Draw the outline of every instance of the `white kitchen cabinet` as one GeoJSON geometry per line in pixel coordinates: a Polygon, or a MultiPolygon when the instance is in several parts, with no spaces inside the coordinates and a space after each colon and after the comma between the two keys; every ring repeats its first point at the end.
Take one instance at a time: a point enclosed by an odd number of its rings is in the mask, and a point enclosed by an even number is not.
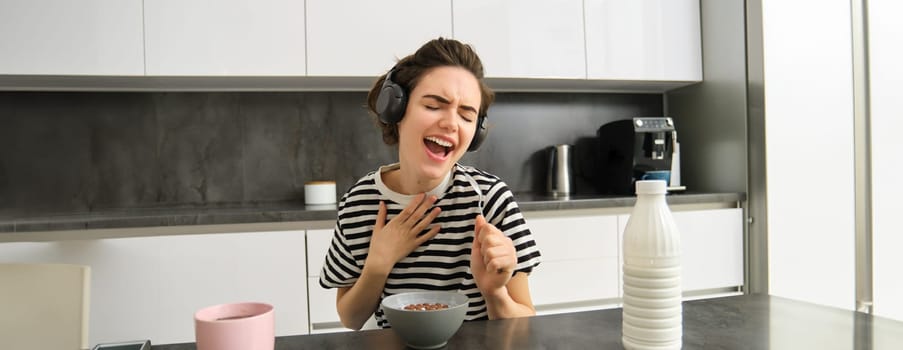
{"type": "Polygon", "coordinates": [[[349,330],[341,325],[336,308],[336,289],[324,289],[319,283],[319,275],[333,236],[333,230],[308,230],[306,236],[307,248],[308,284],[309,314],[309,333],[321,333],[343,331],[349,330]]]}
{"type": "MultiPolygon", "coordinates": [[[[543,262],[530,275],[530,286],[534,304],[539,314],[596,309],[617,306],[621,293],[621,238],[630,214],[606,215],[592,210],[576,210],[556,212],[524,212],[525,216],[542,254],[543,262]]],[[[743,285],[744,263],[742,209],[737,208],[673,211],[675,220],[681,233],[683,256],[682,284],[686,295],[693,297],[702,297],[738,291],[743,285]]]]}
{"type": "Polygon", "coordinates": [[[303,76],[305,72],[305,10],[303,1],[285,0],[222,0],[218,1],[190,0],[144,0],[144,13],[147,75],[154,76],[303,76]]]}
{"type": "Polygon", "coordinates": [[[473,46],[482,59],[487,77],[502,78],[551,78],[586,79],[586,64],[583,16],[583,2],[579,0],[546,1],[540,0],[506,0],[492,1],[470,0],[453,0],[454,37],[473,46]]]}
{"type": "MultiPolygon", "coordinates": [[[[742,208],[717,209],[684,211],[671,211],[680,234],[681,244],[682,285],[685,295],[693,295],[697,293],[722,293],[737,290],[744,285],[743,217],[742,208]]],[[[619,230],[622,237],[630,215],[620,215],[619,220],[619,230]]]]}
{"type": "MultiPolygon", "coordinates": [[[[336,289],[326,289],[319,285],[319,275],[334,234],[334,230],[307,230],[307,251],[308,281],[307,286],[308,287],[310,334],[349,331],[351,330],[342,326],[336,307],[336,289]]],[[[364,325],[363,329],[373,329],[378,328],[374,316],[364,325]]]]}
{"type": "Polygon", "coordinates": [[[657,81],[702,81],[702,74],[700,12],[698,0],[639,0],[633,1],[611,0],[585,0],[587,78],[591,79],[657,81]]]}
{"type": "Polygon", "coordinates": [[[359,90],[369,88],[373,79],[431,39],[445,36],[471,44],[483,60],[486,76],[499,91],[625,91],[660,92],[701,80],[699,3],[691,0],[658,1],[570,0],[555,1],[405,0],[370,1],[364,0],[228,0],[209,2],[198,0],[89,0],[74,2],[59,0],[3,0],[0,22],[0,89],[95,90],[99,89],[156,90],[164,89],[259,90],[359,90]],[[43,75],[129,77],[108,79],[39,77],[43,75]]]}
{"type": "Polygon", "coordinates": [[[0,75],[116,75],[131,76],[144,74],[144,58],[142,16],[142,1],[138,0],[1,0],[0,5],[0,75]]]}
{"type": "Polygon", "coordinates": [[[682,283],[685,291],[712,290],[739,287],[744,285],[743,216],[742,209],[738,208],[726,209],[687,211],[678,211],[673,213],[676,224],[681,233],[682,255],[681,263],[683,268],[682,283]]]}
{"type": "Polygon", "coordinates": [[[602,308],[615,305],[619,296],[618,232],[617,217],[613,215],[598,215],[589,210],[563,215],[552,212],[524,212],[525,217],[542,255],[542,262],[530,275],[531,296],[538,313],[542,314],[602,308]]]}
{"type": "Polygon", "coordinates": [[[274,231],[267,232],[201,234],[47,242],[0,243],[0,262],[43,262],[87,264],[92,270],[89,335],[90,344],[149,338],[155,344],[194,342],[193,313],[203,307],[223,303],[247,301],[267,302],[275,306],[276,336],[307,334],[308,319],[306,293],[304,231],[274,231]]]}
{"type": "Polygon", "coordinates": [[[452,37],[451,1],[391,0],[376,1],[362,0],[307,0],[307,22],[308,76],[356,76],[375,77],[388,71],[398,59],[414,52],[424,43],[439,36],[452,37]]]}

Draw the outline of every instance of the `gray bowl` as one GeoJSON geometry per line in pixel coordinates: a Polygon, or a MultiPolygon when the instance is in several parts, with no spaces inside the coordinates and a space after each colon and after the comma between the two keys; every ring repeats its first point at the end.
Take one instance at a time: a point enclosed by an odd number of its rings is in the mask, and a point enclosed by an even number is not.
{"type": "Polygon", "coordinates": [[[383,299],[382,306],[386,317],[392,328],[410,347],[417,349],[433,349],[445,346],[449,338],[457,332],[465,317],[468,304],[468,296],[452,292],[430,291],[428,292],[413,292],[396,294],[383,299]],[[422,303],[439,303],[448,305],[448,309],[425,311],[405,310],[404,306],[422,303]]]}

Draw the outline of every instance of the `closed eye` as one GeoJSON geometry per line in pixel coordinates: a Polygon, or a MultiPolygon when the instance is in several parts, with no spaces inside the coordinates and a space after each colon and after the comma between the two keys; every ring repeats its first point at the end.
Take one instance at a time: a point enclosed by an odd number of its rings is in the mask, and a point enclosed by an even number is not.
{"type": "MultiPolygon", "coordinates": [[[[432,111],[438,110],[444,106],[448,106],[451,102],[447,99],[441,96],[429,94],[422,97],[430,101],[424,104],[425,108],[432,111]],[[432,104],[432,102],[437,102],[442,105],[442,107],[432,104]]],[[[477,119],[477,110],[475,107],[468,105],[463,105],[463,104],[457,107],[459,116],[467,122],[470,123],[477,119]]]]}

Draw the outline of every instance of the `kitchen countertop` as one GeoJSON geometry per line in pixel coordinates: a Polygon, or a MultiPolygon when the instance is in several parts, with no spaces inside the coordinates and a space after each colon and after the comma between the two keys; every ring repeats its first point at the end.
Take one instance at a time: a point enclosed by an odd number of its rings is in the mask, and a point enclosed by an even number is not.
{"type": "MultiPolygon", "coordinates": [[[[767,295],[755,294],[683,302],[683,349],[818,349],[822,350],[845,349],[903,349],[903,322],[852,311],[834,308],[767,295]]],[[[621,309],[612,309],[500,320],[465,322],[443,349],[623,349],[621,342],[621,309]]],[[[391,329],[365,331],[276,337],[275,350],[304,349],[404,349],[405,345],[391,329]]],[[[155,350],[196,350],[194,344],[153,345],[155,350]]]]}
{"type": "MultiPolygon", "coordinates": [[[[260,223],[312,221],[334,221],[336,217],[336,205],[308,206],[298,202],[273,202],[271,203],[246,203],[229,205],[155,208],[137,208],[102,210],[89,212],[54,215],[20,216],[12,215],[0,216],[0,234],[5,233],[131,228],[260,223]]],[[[529,193],[521,193],[514,195],[522,211],[541,211],[602,208],[632,207],[636,200],[635,196],[617,196],[579,195],[565,198],[529,193]]],[[[667,196],[668,204],[735,203],[746,199],[745,193],[682,193],[667,196]]]]}

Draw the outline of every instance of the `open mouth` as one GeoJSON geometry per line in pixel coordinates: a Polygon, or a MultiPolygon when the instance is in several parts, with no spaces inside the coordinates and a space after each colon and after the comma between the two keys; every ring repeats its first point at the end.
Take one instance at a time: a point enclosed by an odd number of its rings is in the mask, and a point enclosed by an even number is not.
{"type": "Polygon", "coordinates": [[[441,157],[445,157],[455,148],[451,142],[433,136],[429,136],[424,138],[424,143],[429,151],[434,154],[441,157]]]}

